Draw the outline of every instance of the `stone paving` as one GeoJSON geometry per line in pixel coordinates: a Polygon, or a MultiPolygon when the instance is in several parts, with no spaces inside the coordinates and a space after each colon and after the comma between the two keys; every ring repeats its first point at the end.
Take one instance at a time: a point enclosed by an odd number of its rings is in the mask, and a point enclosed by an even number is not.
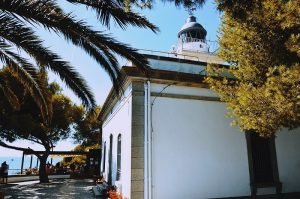
{"type": "Polygon", "coordinates": [[[41,184],[37,182],[39,181],[32,182],[20,183],[16,184],[0,185],[0,189],[5,190],[5,195],[4,199],[90,199],[94,198],[92,190],[93,185],[93,181],[88,179],[79,180],[71,179],[58,179],[51,182],[52,183],[41,184]]]}
{"type": "MultiPolygon", "coordinates": [[[[50,181],[52,183],[41,184],[37,181],[31,181],[15,184],[11,183],[6,185],[0,184],[0,190],[5,190],[5,195],[4,199],[94,199],[94,195],[92,191],[92,187],[94,186],[93,181],[89,179],[58,179],[50,181]]],[[[259,196],[255,197],[255,199],[300,199],[300,193],[291,193],[289,194],[283,194],[279,197],[275,195],[259,196]]],[[[253,199],[250,197],[235,197],[233,198],[225,198],[228,199],[253,199]]]]}

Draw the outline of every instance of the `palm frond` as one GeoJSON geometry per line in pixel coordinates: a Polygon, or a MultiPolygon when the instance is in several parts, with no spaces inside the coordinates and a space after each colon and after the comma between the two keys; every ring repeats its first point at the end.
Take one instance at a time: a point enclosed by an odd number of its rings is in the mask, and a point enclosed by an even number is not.
{"type": "Polygon", "coordinates": [[[188,9],[193,9],[200,8],[204,5],[207,0],[163,0],[164,2],[168,2],[175,3],[175,4],[177,7],[182,6],[188,9]]]}
{"type": "Polygon", "coordinates": [[[13,18],[16,14],[21,16],[31,23],[38,23],[42,25],[46,28],[62,34],[67,40],[72,42],[75,45],[80,47],[84,50],[104,68],[108,73],[111,78],[114,85],[116,89],[119,87],[120,83],[117,77],[120,75],[119,70],[118,63],[115,57],[109,50],[106,46],[101,49],[97,49],[91,40],[86,35],[84,29],[90,30],[90,26],[89,28],[84,21],[74,21],[73,17],[69,14],[65,14],[56,4],[51,4],[51,1],[44,4],[37,4],[32,1],[26,3],[22,3],[25,1],[18,1],[16,0],[10,3],[5,0],[6,4],[2,5],[0,2],[0,7],[2,6],[9,11],[13,18]],[[49,10],[56,10],[49,13],[49,10]]]}
{"type": "MultiPolygon", "coordinates": [[[[144,57],[137,52],[137,50],[119,42],[110,36],[99,31],[95,31],[82,20],[76,20],[74,16],[70,13],[65,13],[54,0],[2,0],[0,3],[0,8],[3,12],[0,16],[0,28],[3,27],[3,31],[0,30],[0,36],[12,42],[18,47],[22,48],[36,60],[39,65],[47,67],[58,74],[86,105],[94,103],[94,99],[83,80],[67,62],[62,61],[60,57],[43,47],[42,43],[32,30],[25,25],[21,19],[32,24],[37,24],[64,36],[66,40],[81,48],[106,70],[111,78],[116,89],[121,85],[119,66],[115,53],[132,61],[134,65],[147,72],[148,67],[148,63],[144,57]],[[22,37],[16,33],[22,33],[22,37]]],[[[130,25],[139,27],[148,28],[155,32],[159,30],[145,18],[134,12],[125,11],[124,7],[119,0],[111,0],[113,1],[101,0],[96,1],[90,0],[66,0],[71,3],[76,4],[83,4],[95,11],[101,23],[109,27],[110,19],[114,19],[122,29],[130,25]]]]}
{"type": "MultiPolygon", "coordinates": [[[[113,48],[113,51],[121,56],[131,60],[135,62],[136,66],[142,69],[147,69],[148,67],[147,62],[144,57],[137,53],[137,50],[119,42],[110,37],[110,36],[99,31],[93,31],[90,26],[86,25],[85,21],[79,21],[74,19],[70,14],[66,14],[55,4],[51,1],[47,1],[47,3],[39,3],[35,9],[28,6],[27,4],[5,5],[5,9],[9,10],[11,12],[25,17],[33,22],[42,24],[45,28],[51,29],[64,35],[65,38],[70,41],[75,45],[83,48],[84,51],[90,51],[86,48],[92,45],[96,46],[106,55],[111,58],[114,56],[108,51],[113,48]],[[101,43],[106,40],[109,42],[101,43]],[[116,44],[119,44],[115,47],[113,47],[116,44]],[[83,42],[85,43],[83,47],[83,42]]],[[[112,64],[116,67],[111,70],[117,72],[118,70],[117,64],[112,64]]],[[[114,75],[109,73],[112,79],[114,79],[114,75]]],[[[100,2],[108,3],[111,1],[99,1],[100,2]]],[[[14,2],[23,2],[20,0],[14,0],[14,2]]],[[[117,5],[119,3],[114,3],[117,5]]],[[[0,6],[1,9],[1,3],[0,6]]]]}
{"type": "Polygon", "coordinates": [[[6,40],[14,44],[19,48],[23,49],[27,53],[35,59],[38,64],[42,67],[46,67],[56,73],[66,84],[79,97],[83,103],[85,107],[90,108],[95,107],[95,100],[93,95],[83,79],[68,62],[63,61],[58,55],[49,50],[43,46],[42,42],[37,35],[33,32],[31,28],[27,27],[17,19],[8,15],[2,13],[0,16],[0,36],[6,40]]]}
{"type": "Polygon", "coordinates": [[[119,42],[105,34],[101,34],[100,32],[91,31],[93,32],[87,32],[87,33],[92,40],[95,41],[96,45],[100,48],[107,48],[123,57],[127,58],[127,59],[132,61],[133,64],[139,68],[144,71],[146,71],[149,69],[148,62],[143,55],[139,54],[137,49],[132,48],[119,42]]]}
{"type": "Polygon", "coordinates": [[[142,16],[137,13],[130,11],[126,11],[122,5],[117,1],[113,0],[109,1],[105,0],[100,0],[96,1],[92,0],[66,0],[69,2],[75,4],[82,4],[87,6],[87,8],[91,8],[92,10],[96,11],[97,16],[101,23],[108,27],[110,27],[110,22],[111,18],[123,29],[124,29],[129,25],[130,25],[143,28],[148,28],[152,30],[154,32],[158,32],[159,28],[153,24],[149,22],[146,18],[142,16]]]}

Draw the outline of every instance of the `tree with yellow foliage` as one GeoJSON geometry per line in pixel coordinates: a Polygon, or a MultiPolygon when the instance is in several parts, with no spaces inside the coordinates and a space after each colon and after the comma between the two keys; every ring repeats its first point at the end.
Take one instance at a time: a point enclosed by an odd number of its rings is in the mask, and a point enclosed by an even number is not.
{"type": "MultiPolygon", "coordinates": [[[[300,4],[298,0],[246,0],[239,1],[225,0],[217,0],[218,8],[224,12],[220,31],[221,35],[219,40],[220,46],[219,56],[228,62],[230,66],[228,70],[233,76],[233,78],[216,78],[212,75],[206,79],[213,90],[219,93],[222,101],[226,102],[230,111],[230,115],[234,118],[234,124],[239,125],[242,131],[254,131],[265,137],[270,137],[283,128],[294,128],[299,127],[300,123],[300,23],[300,4]]],[[[212,71],[220,73],[223,71],[211,66],[212,71]]]]}

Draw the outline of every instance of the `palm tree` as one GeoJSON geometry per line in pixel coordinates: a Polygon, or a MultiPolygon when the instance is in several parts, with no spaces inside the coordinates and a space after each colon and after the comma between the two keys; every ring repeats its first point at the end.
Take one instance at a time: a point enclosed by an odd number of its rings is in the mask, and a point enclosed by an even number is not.
{"type": "MultiPolygon", "coordinates": [[[[206,0],[161,0],[162,2],[166,2],[173,3],[178,7],[182,6],[186,9],[191,12],[198,8],[200,8],[205,4],[206,0]]],[[[152,8],[152,5],[154,0],[118,0],[118,2],[120,2],[124,4],[124,7],[126,7],[130,8],[131,5],[133,5],[137,6],[141,8],[152,8]]]]}
{"type": "Polygon", "coordinates": [[[186,8],[188,9],[192,9],[201,8],[204,4],[207,1],[205,0],[163,0],[161,1],[167,2],[171,2],[175,3],[176,6],[180,6],[181,5],[186,8]]]}
{"type": "MultiPolygon", "coordinates": [[[[73,14],[67,13],[58,5],[56,0],[0,0],[0,59],[5,65],[18,74],[18,78],[29,87],[31,92],[34,96],[39,97],[40,106],[47,112],[47,107],[41,86],[36,77],[37,71],[41,68],[49,70],[57,74],[75,94],[79,97],[86,108],[90,109],[95,107],[95,100],[91,91],[84,80],[68,62],[63,60],[59,55],[46,48],[40,38],[32,28],[35,24],[63,36],[68,41],[81,48],[100,65],[102,66],[109,75],[112,81],[114,86],[117,90],[121,84],[119,66],[116,55],[123,57],[130,60],[138,67],[143,70],[146,70],[148,66],[146,61],[143,56],[138,53],[137,50],[119,42],[107,34],[102,31],[95,31],[84,20],[77,20],[73,14]],[[16,53],[15,48],[30,55],[35,64],[16,53]]],[[[154,32],[159,31],[157,27],[149,22],[146,18],[134,12],[125,10],[124,5],[120,0],[65,0],[73,4],[82,4],[96,12],[99,22],[104,26],[109,28],[111,19],[123,29],[130,25],[143,28],[149,28],[154,32]]]]}

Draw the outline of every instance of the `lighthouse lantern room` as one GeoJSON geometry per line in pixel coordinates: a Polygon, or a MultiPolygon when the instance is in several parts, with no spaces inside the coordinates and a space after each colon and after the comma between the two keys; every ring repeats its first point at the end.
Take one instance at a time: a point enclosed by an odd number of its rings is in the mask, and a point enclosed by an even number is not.
{"type": "Polygon", "coordinates": [[[179,41],[177,46],[176,53],[181,54],[185,54],[184,51],[201,52],[208,52],[209,50],[209,46],[206,41],[206,38],[207,32],[203,27],[201,24],[197,23],[196,19],[197,18],[191,15],[187,18],[186,22],[180,30],[178,34],[179,41]]]}

